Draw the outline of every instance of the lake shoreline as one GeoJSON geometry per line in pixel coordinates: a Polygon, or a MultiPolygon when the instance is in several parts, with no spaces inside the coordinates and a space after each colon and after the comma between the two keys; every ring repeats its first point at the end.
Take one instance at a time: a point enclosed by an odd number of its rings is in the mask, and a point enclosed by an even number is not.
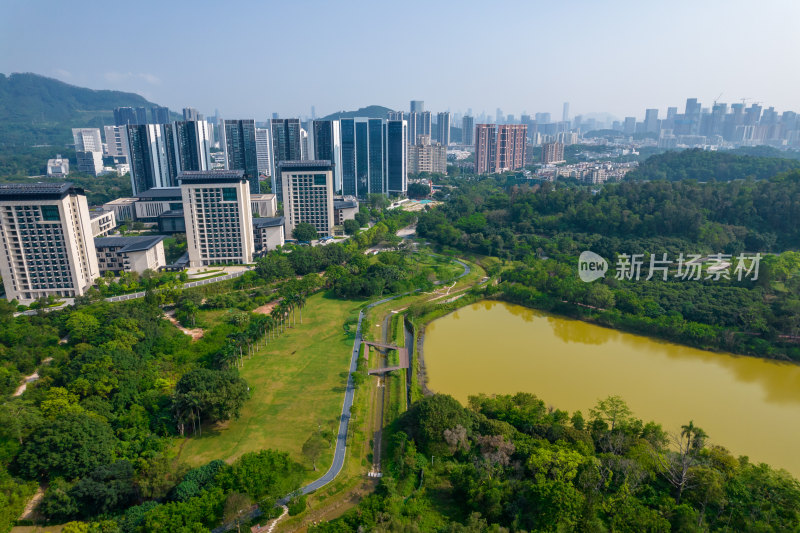
{"type": "Polygon", "coordinates": [[[714,442],[731,447],[734,453],[788,468],[796,477],[800,471],[795,458],[786,456],[786,449],[791,439],[787,429],[800,423],[798,415],[800,372],[797,365],[775,360],[701,349],[650,336],[630,332],[497,299],[483,299],[419,324],[419,382],[425,384],[426,394],[437,392],[451,395],[466,406],[471,395],[531,392],[566,411],[587,410],[599,400],[610,395],[621,395],[643,420],[655,420],[673,431],[692,419],[710,433],[714,442]],[[755,433],[774,436],[763,443],[754,438],[755,433]],[[675,384],[680,384],[681,394],[675,394],[675,384]]]}

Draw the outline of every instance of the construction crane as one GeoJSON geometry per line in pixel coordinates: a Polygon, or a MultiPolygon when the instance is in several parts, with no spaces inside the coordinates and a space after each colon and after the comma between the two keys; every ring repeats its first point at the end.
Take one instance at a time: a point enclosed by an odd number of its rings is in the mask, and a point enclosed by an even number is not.
{"type": "Polygon", "coordinates": [[[724,91],[723,91],[714,99],[713,104],[715,106],[716,106],[718,102],[724,93],[724,91]]]}

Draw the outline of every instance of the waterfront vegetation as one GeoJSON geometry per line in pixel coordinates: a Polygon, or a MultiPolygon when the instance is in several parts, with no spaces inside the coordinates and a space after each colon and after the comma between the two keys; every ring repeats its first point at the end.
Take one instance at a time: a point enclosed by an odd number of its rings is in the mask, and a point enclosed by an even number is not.
{"type": "Polygon", "coordinates": [[[421,214],[417,229],[421,236],[464,253],[496,257],[505,262],[490,272],[499,275],[501,284],[486,288],[485,295],[655,336],[703,348],[800,361],[800,299],[800,252],[800,235],[796,221],[800,219],[800,170],[765,180],[724,183],[669,182],[663,181],[610,184],[594,195],[589,188],[553,186],[506,186],[504,178],[486,178],[470,181],[451,192],[451,200],[438,209],[421,214]],[[674,266],[665,282],[658,273],[652,280],[645,280],[651,253],[660,259],[664,252],[675,262],[679,255],[725,253],[733,255],[762,253],[758,279],[676,280],[674,266]],[[591,250],[606,258],[613,269],[603,280],[585,284],[577,276],[577,256],[584,250],[591,250]],[[645,254],[641,280],[616,279],[612,273],[619,254],[645,254]]]}

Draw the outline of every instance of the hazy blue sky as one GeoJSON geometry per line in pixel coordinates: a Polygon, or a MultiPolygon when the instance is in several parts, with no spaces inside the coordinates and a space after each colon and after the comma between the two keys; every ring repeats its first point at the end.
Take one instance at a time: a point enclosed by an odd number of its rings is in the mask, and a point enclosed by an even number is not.
{"type": "Polygon", "coordinates": [[[302,1],[264,2],[141,0],[124,2],[0,0],[0,72],[35,72],[81,86],[132,91],[176,110],[189,105],[209,114],[217,107],[223,116],[265,118],[274,110],[285,116],[308,114],[314,104],[318,115],[375,103],[406,110],[410,99],[423,99],[429,109],[494,113],[498,106],[506,113],[548,111],[560,117],[562,101],[571,102],[571,114],[606,111],[614,114],[643,116],[645,107],[683,106],[686,97],[697,97],[707,106],[723,91],[722,101],[731,102],[747,97],[779,108],[800,111],[800,30],[800,1],[707,0],[679,1],[464,1],[456,2],[380,1],[302,1]]]}

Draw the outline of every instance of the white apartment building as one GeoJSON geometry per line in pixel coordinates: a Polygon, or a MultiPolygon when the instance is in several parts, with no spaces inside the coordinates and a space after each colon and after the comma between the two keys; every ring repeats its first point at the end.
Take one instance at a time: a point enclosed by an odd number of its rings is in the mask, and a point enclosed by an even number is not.
{"type": "Polygon", "coordinates": [[[285,244],[285,236],[284,227],[285,221],[284,217],[267,217],[263,218],[253,218],[254,249],[256,254],[263,254],[285,244]]]}
{"type": "Polygon", "coordinates": [[[38,183],[24,184],[0,184],[0,270],[5,288],[7,299],[28,303],[40,298],[52,295],[58,297],[73,297],[83,295],[99,275],[97,259],[93,241],[89,209],[83,190],[67,182],[55,184],[38,183]]]}
{"type": "Polygon", "coordinates": [[[137,272],[141,274],[147,270],[156,272],[166,265],[163,241],[165,236],[150,236],[115,237],[95,238],[94,241],[100,274],[104,274],[109,271],[118,274],[122,272],[137,272]]]}
{"type": "Polygon", "coordinates": [[[310,223],[315,227],[320,236],[332,236],[335,223],[333,195],[334,190],[333,169],[329,161],[285,161],[280,163],[279,168],[283,190],[283,195],[285,223],[285,234],[290,237],[296,225],[302,223],[310,223]]]}
{"type": "Polygon", "coordinates": [[[254,252],[252,210],[249,185],[243,170],[213,171],[185,171],[178,175],[182,196],[190,266],[195,267],[219,264],[251,264],[254,252]]]}

